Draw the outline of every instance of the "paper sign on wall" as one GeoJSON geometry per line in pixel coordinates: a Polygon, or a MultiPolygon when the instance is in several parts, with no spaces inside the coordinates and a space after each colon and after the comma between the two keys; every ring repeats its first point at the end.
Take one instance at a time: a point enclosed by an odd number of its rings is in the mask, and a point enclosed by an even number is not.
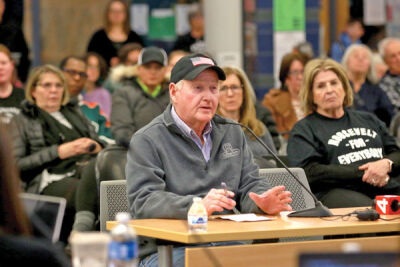
{"type": "Polygon", "coordinates": [[[174,13],[172,9],[152,9],[149,24],[149,39],[166,40],[173,40],[176,38],[175,29],[175,20],[174,13]]]}
{"type": "Polygon", "coordinates": [[[149,6],[146,4],[132,4],[130,8],[131,8],[131,16],[130,23],[131,27],[134,31],[140,35],[147,35],[149,30],[148,23],[149,6]]]}
{"type": "Polygon", "coordinates": [[[363,3],[364,10],[364,14],[363,21],[365,25],[382,25],[386,23],[386,14],[385,1],[383,0],[364,0],[363,3]]]}
{"type": "Polygon", "coordinates": [[[304,0],[274,0],[273,5],[273,15],[274,31],[305,31],[305,4],[304,0]]]}

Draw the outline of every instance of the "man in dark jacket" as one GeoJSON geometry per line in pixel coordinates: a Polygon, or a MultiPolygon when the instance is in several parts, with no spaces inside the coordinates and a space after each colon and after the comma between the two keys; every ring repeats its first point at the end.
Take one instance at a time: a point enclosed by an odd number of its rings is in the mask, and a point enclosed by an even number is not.
{"type": "Polygon", "coordinates": [[[112,134],[118,145],[129,147],[129,141],[135,132],[150,122],[154,118],[162,113],[169,103],[169,96],[168,85],[165,81],[165,76],[167,61],[167,56],[164,50],[153,46],[143,49],[139,55],[137,73],[137,77],[134,77],[129,84],[118,89],[113,93],[112,100],[111,125],[112,134]]]}

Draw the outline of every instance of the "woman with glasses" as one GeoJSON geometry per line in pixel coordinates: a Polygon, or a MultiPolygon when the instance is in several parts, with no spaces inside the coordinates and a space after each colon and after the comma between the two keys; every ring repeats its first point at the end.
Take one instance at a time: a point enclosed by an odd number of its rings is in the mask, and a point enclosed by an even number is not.
{"type": "Polygon", "coordinates": [[[329,208],[356,207],[369,206],[377,195],[400,195],[399,169],[400,165],[400,151],[393,137],[389,135],[384,123],[370,113],[351,109],[353,98],[353,92],[345,72],[341,65],[332,59],[315,59],[308,62],[305,71],[304,82],[300,95],[306,117],[301,120],[293,127],[288,144],[288,156],[290,165],[303,168],[307,176],[312,191],[321,202],[329,208]]]}
{"type": "Polygon", "coordinates": [[[75,209],[77,212],[74,226],[74,230],[92,230],[97,206],[97,189],[94,170],[95,156],[105,146],[95,132],[94,128],[77,107],[68,104],[69,96],[64,76],[60,70],[50,65],[46,65],[35,68],[28,79],[26,90],[26,99],[22,103],[21,113],[15,117],[13,122],[15,154],[21,178],[25,184],[26,192],[63,197],[67,199],[67,209],[62,232],[62,240],[66,241],[74,219],[75,209]]]}
{"type": "Polygon", "coordinates": [[[132,31],[130,27],[129,8],[125,1],[121,0],[111,0],[108,4],[105,11],[104,22],[105,24],[103,29],[101,29],[94,33],[89,42],[87,50],[88,52],[92,51],[97,53],[103,57],[109,66],[116,66],[119,62],[117,55],[120,48],[127,43],[139,43],[144,47],[144,43],[142,39],[136,32],[132,31]]]}
{"type": "MultiPolygon", "coordinates": [[[[231,119],[247,126],[254,131],[257,136],[261,138],[272,151],[276,154],[276,150],[271,136],[264,124],[256,118],[256,113],[254,104],[255,98],[253,89],[245,73],[240,69],[232,67],[222,67],[226,75],[226,80],[221,82],[219,97],[219,104],[217,112],[218,114],[231,119]]],[[[269,154],[268,151],[257,142],[254,137],[245,130],[244,129],[247,141],[255,157],[261,157],[269,154]]]]}
{"type": "Polygon", "coordinates": [[[279,75],[279,79],[281,83],[281,87],[278,89],[272,89],[264,96],[263,105],[267,107],[271,112],[275,120],[278,132],[284,133],[283,137],[287,139],[289,136],[288,132],[289,132],[297,121],[304,117],[300,104],[299,94],[303,79],[304,60],[302,56],[294,53],[290,53],[285,55],[282,59],[279,75]]]}

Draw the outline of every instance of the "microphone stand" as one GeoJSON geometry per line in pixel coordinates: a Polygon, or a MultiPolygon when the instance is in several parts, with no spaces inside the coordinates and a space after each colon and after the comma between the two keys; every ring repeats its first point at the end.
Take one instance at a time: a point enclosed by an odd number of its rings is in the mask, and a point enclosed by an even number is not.
{"type": "Polygon", "coordinates": [[[308,194],[313,198],[316,207],[293,212],[288,215],[288,217],[328,217],[333,216],[332,212],[318,200],[314,194],[304,185],[282,161],[249,127],[240,123],[224,120],[217,118],[217,122],[224,124],[228,124],[240,126],[244,128],[253,135],[260,144],[275,158],[296,181],[296,182],[300,184],[303,189],[305,189],[308,194]]]}

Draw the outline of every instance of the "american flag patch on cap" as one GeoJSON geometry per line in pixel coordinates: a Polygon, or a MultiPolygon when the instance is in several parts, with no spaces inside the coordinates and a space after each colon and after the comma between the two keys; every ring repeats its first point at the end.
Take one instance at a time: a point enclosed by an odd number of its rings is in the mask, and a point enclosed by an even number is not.
{"type": "Polygon", "coordinates": [[[210,58],[202,57],[193,57],[195,58],[191,58],[191,59],[193,66],[195,66],[205,64],[210,65],[214,65],[214,63],[210,58]]]}

